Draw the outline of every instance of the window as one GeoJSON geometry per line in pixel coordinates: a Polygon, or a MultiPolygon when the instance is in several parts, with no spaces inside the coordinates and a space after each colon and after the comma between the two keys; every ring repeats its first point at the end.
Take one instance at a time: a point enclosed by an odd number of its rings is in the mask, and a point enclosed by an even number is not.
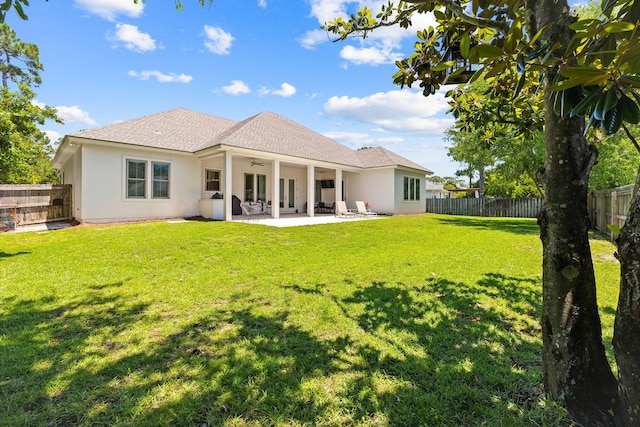
{"type": "Polygon", "coordinates": [[[266,200],[266,175],[257,175],[257,200],[264,201],[266,200]]]}
{"type": "Polygon", "coordinates": [[[169,198],[169,163],[164,163],[152,162],[153,176],[153,187],[152,198],[169,198]]]}
{"type": "Polygon", "coordinates": [[[264,201],[266,200],[266,175],[258,175],[246,173],[244,174],[245,184],[244,201],[252,202],[257,200],[264,201]]]}
{"type": "Polygon", "coordinates": [[[318,203],[322,202],[322,184],[321,180],[316,180],[315,183],[315,202],[318,203]]]}
{"type": "Polygon", "coordinates": [[[205,191],[220,191],[220,176],[221,172],[218,170],[205,169],[205,191]]]}
{"type": "Polygon", "coordinates": [[[149,198],[149,192],[152,199],[169,199],[170,175],[170,164],[163,162],[153,162],[138,160],[126,159],[126,198],[131,199],[145,199],[149,198]]]}
{"type": "Polygon", "coordinates": [[[420,201],[420,179],[411,177],[404,177],[403,182],[403,193],[405,201],[420,201]]]}
{"type": "Polygon", "coordinates": [[[127,198],[146,198],[146,161],[127,160],[127,198]]]}
{"type": "Polygon", "coordinates": [[[245,181],[245,188],[244,201],[253,201],[254,189],[254,174],[246,174],[244,175],[245,181]]]}

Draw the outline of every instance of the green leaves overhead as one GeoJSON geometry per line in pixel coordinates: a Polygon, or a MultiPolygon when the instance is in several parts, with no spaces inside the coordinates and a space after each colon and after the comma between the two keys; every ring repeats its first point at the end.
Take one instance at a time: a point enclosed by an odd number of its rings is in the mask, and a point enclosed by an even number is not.
{"type": "MultiPolygon", "coordinates": [[[[397,25],[408,28],[416,14],[432,13],[437,24],[428,28],[417,28],[415,50],[410,56],[396,63],[398,70],[393,77],[394,83],[402,87],[418,84],[425,96],[432,95],[445,84],[458,81],[469,82],[484,79],[489,85],[490,96],[507,98],[516,104],[521,96],[531,105],[542,84],[546,84],[552,98],[555,111],[567,117],[583,116],[590,119],[590,126],[597,126],[608,132],[616,132],[624,122],[633,123],[638,121],[640,98],[636,95],[640,89],[640,28],[640,0],[603,0],[601,7],[604,15],[593,13],[582,18],[580,13],[567,13],[538,29],[526,14],[526,6],[522,0],[462,0],[458,2],[447,0],[424,0],[412,2],[388,2],[374,18],[366,7],[344,19],[338,18],[324,27],[341,39],[354,35],[363,37],[376,28],[397,25]],[[561,42],[554,35],[563,25],[567,38],[561,42]]],[[[511,110],[516,114],[522,114],[524,107],[511,110]]]]}

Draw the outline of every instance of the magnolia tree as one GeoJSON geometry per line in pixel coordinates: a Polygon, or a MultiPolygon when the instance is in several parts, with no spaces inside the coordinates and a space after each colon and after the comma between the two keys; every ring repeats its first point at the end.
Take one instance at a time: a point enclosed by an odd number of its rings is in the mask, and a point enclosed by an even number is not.
{"type": "MultiPolygon", "coordinates": [[[[420,85],[425,96],[433,94],[444,84],[461,80],[472,73],[471,80],[484,78],[490,86],[492,105],[501,107],[499,114],[517,119],[524,133],[534,124],[536,114],[544,115],[545,163],[537,172],[544,187],[545,203],[538,219],[543,247],[543,311],[541,320],[543,340],[543,377],[546,391],[554,398],[563,398],[568,411],[584,425],[640,425],[640,321],[640,197],[635,196],[627,223],[620,234],[618,251],[621,264],[621,290],[615,325],[614,345],[619,377],[614,376],[605,355],[596,298],[596,285],[588,237],[587,191],[589,174],[598,157],[597,150],[586,142],[585,133],[589,127],[600,127],[610,134],[640,121],[640,35],[639,31],[640,1],[634,0],[603,0],[601,19],[584,19],[571,12],[566,0],[410,0],[383,5],[376,13],[365,7],[347,17],[339,17],[324,26],[339,39],[367,36],[381,27],[394,26],[409,28],[416,14],[433,13],[437,26],[418,30],[414,53],[396,63],[399,70],[393,77],[394,83],[403,86],[420,85]],[[457,67],[462,59],[473,68],[457,67]]],[[[480,129],[484,122],[483,114],[465,115],[465,125],[480,129]]],[[[454,104],[454,115],[465,114],[454,104]]]]}

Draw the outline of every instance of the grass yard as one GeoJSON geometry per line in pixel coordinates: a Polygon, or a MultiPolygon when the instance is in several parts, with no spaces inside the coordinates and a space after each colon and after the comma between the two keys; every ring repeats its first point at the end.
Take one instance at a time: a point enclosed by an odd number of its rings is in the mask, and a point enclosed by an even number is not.
{"type": "MultiPolygon", "coordinates": [[[[541,245],[535,220],[474,218],[421,215],[339,224],[286,228],[224,222],[148,223],[77,228],[49,232],[0,235],[0,425],[87,426],[469,426],[572,425],[562,407],[544,398],[540,367],[541,245]]],[[[598,239],[593,244],[605,338],[609,353],[619,274],[612,244],[598,239]]]]}

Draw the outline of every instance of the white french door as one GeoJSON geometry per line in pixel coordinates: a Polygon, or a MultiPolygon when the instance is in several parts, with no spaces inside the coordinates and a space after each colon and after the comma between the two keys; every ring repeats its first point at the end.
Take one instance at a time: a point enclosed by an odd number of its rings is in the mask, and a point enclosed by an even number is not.
{"type": "Polygon", "coordinates": [[[280,178],[279,188],[280,198],[279,204],[281,212],[294,212],[296,208],[296,183],[295,179],[291,178],[280,178]]]}

